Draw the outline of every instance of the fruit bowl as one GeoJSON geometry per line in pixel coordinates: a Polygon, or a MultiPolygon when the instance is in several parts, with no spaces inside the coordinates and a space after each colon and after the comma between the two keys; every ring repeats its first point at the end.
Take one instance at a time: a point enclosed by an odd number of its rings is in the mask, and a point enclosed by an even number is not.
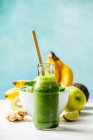
{"type": "Polygon", "coordinates": [[[59,114],[61,114],[66,106],[68,101],[69,97],[70,90],[67,89],[61,92],[59,92],[59,114]]]}
{"type": "Polygon", "coordinates": [[[28,115],[32,116],[33,112],[32,114],[33,110],[33,93],[20,90],[19,91],[19,96],[21,104],[27,113],[28,115]]]}
{"type": "MultiPolygon", "coordinates": [[[[33,95],[34,93],[24,91],[20,90],[19,91],[19,95],[20,101],[22,105],[25,110],[26,112],[27,110],[27,114],[31,116],[32,116],[33,112],[33,95]]],[[[66,106],[67,102],[68,102],[69,94],[70,91],[67,89],[61,92],[59,92],[59,114],[61,114],[66,106]]]]}

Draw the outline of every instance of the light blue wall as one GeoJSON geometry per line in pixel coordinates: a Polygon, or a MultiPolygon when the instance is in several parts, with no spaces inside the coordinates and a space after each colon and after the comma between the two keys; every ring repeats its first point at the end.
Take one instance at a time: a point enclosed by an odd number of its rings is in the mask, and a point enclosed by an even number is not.
{"type": "Polygon", "coordinates": [[[46,62],[47,56],[50,50],[54,51],[65,63],[72,67],[75,77],[74,82],[80,82],[86,85],[89,89],[92,99],[93,97],[93,1],[91,0],[0,0],[0,98],[4,98],[4,93],[7,89],[12,87],[12,81],[15,81],[17,79],[33,79],[37,74],[37,63],[38,63],[36,54],[31,34],[32,29],[36,30],[42,56],[44,62],[46,62]]]}

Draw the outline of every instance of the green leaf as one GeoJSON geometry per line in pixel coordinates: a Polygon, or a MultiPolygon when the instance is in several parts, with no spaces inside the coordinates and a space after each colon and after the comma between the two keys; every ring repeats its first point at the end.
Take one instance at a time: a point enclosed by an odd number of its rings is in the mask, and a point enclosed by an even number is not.
{"type": "Polygon", "coordinates": [[[34,86],[36,82],[37,81],[28,81],[30,82],[26,82],[25,85],[34,87],[34,86]]]}
{"type": "Polygon", "coordinates": [[[65,87],[62,87],[62,86],[58,84],[59,93],[60,92],[61,92],[65,90],[65,87]]]}

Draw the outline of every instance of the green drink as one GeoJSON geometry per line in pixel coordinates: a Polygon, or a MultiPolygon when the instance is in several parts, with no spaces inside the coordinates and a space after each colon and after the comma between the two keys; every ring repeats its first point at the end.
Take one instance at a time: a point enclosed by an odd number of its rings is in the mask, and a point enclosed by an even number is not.
{"type": "Polygon", "coordinates": [[[58,87],[57,85],[53,74],[50,74],[50,71],[46,72],[45,69],[44,65],[43,68],[45,73],[43,74],[45,75],[40,75],[37,80],[34,90],[34,116],[33,114],[34,119],[34,123],[36,128],[41,129],[49,129],[56,128],[58,126],[59,122],[58,115],[59,117],[58,108],[59,98],[58,87]]]}

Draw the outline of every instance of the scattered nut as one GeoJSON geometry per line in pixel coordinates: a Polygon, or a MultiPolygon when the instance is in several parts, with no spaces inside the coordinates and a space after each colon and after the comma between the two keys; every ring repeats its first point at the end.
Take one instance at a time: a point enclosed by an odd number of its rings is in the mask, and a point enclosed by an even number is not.
{"type": "Polygon", "coordinates": [[[27,112],[23,111],[18,111],[18,114],[22,116],[28,115],[27,114],[27,112]]]}
{"type": "Polygon", "coordinates": [[[24,116],[28,113],[27,112],[21,111],[16,111],[18,112],[13,112],[7,113],[5,118],[10,121],[12,122],[16,121],[20,121],[23,120],[24,116]]]}

